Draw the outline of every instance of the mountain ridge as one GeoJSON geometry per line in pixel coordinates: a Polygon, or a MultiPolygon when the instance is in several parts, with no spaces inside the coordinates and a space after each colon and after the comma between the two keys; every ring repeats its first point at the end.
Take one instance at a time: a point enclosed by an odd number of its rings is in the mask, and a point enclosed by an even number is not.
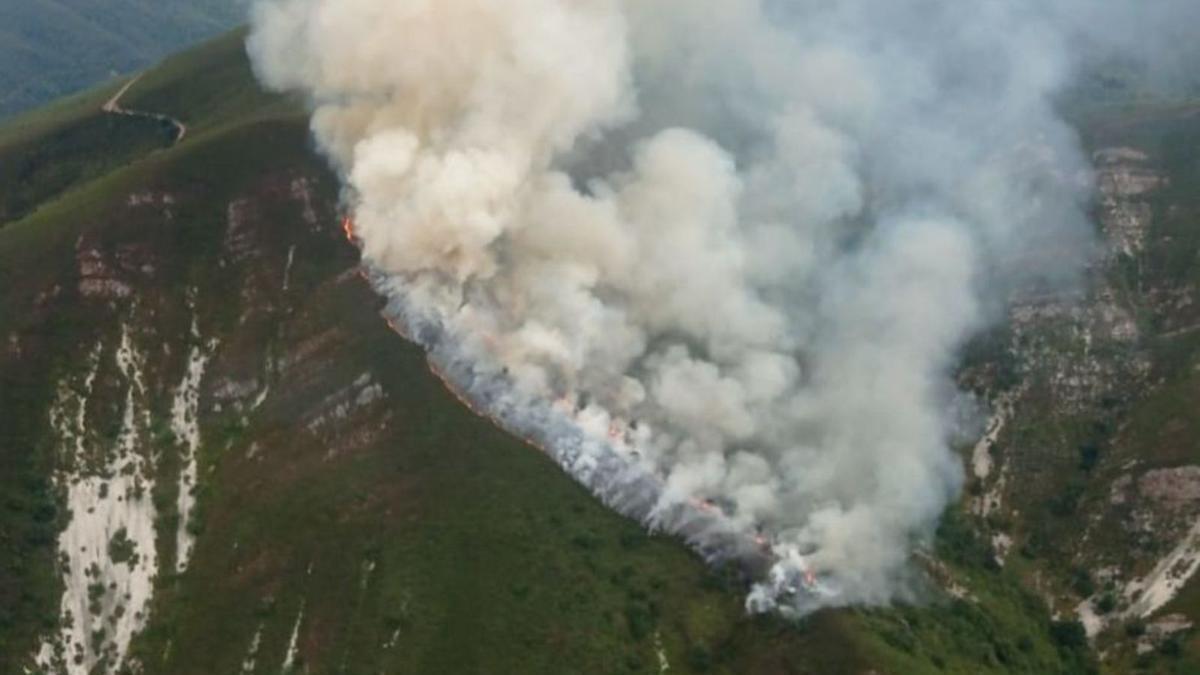
{"type": "MultiPolygon", "coordinates": [[[[23,161],[56,138],[64,148],[56,163],[83,167],[73,178],[35,191],[30,204],[0,227],[0,410],[20,423],[0,432],[0,467],[0,491],[11,504],[0,522],[0,589],[10,616],[0,616],[0,671],[19,672],[48,643],[46,662],[75,673],[74,657],[103,670],[140,667],[145,672],[379,671],[396,672],[660,672],[663,658],[673,672],[1089,672],[1094,666],[1074,618],[1069,566],[1055,552],[1024,556],[1031,525],[1015,515],[1070,486],[1032,480],[1030,496],[1000,490],[1002,508],[979,517],[970,509],[1010,466],[1047,457],[1071,467],[1088,455],[1073,436],[1042,431],[1037,406],[1065,409],[1057,389],[1014,402],[1028,421],[1001,429],[980,456],[994,465],[943,522],[933,557],[924,565],[937,586],[928,605],[825,612],[797,624],[743,614],[737,575],[707,569],[676,541],[652,536],[604,510],[550,462],[461,407],[428,372],[422,353],[387,330],[339,227],[337,182],[310,149],[302,107],[258,90],[235,32],[149,70],[121,99],[125,107],[179,118],[190,130],[178,145],[154,121],[104,115],[100,108],[118,86],[79,98],[44,125],[27,119],[19,132],[0,132],[0,156],[23,161]],[[154,509],[154,563],[127,554],[132,522],[112,500],[92,494],[88,507],[110,509],[127,534],[107,531],[106,578],[118,583],[138,569],[154,587],[139,626],[120,611],[120,594],[58,570],[61,533],[71,528],[70,487],[120,471],[74,469],[83,455],[101,463],[134,462],[154,509]],[[130,629],[128,643],[112,634],[80,636],[60,605],[70,592],[99,608],[93,616],[130,629]],[[65,433],[46,423],[55,409],[97,420],[65,433]],[[188,565],[178,573],[179,543],[191,536],[196,544],[188,565]],[[197,400],[194,416],[174,411],[180,392],[197,400]],[[1010,447],[1054,450],[1022,460],[1010,447]],[[188,379],[194,353],[205,363],[198,379],[188,379]],[[185,440],[192,422],[202,439],[192,449],[185,440]],[[1000,534],[1014,542],[996,562],[1000,534]],[[1023,423],[1034,442],[1012,442],[1023,423]]],[[[1004,331],[979,342],[962,375],[986,397],[1020,389],[1003,369],[1027,373],[1060,357],[1068,366],[1087,365],[1046,327],[1026,322],[1025,334],[1038,353],[1004,331]]],[[[1175,638],[1178,652],[1141,660],[1159,672],[1186,672],[1196,655],[1195,637],[1175,638]]],[[[1137,640],[1114,623],[1112,673],[1134,664],[1137,640]]],[[[1193,616],[1194,582],[1169,607],[1193,616]]],[[[1166,246],[1160,267],[1188,269],[1185,256],[1166,246]]],[[[1094,148],[1126,142],[1099,125],[1094,148]]],[[[1186,187],[1189,173],[1174,166],[1166,170],[1186,187]]],[[[1079,523],[1068,515],[1049,521],[1066,528],[1079,523]]],[[[1194,364],[1190,347],[1172,357],[1194,364]]]]}

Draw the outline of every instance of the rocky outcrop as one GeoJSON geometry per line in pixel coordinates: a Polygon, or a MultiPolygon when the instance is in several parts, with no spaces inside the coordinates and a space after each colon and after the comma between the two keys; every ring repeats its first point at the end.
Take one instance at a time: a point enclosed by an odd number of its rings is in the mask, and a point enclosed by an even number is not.
{"type": "Polygon", "coordinates": [[[116,672],[124,662],[133,637],[147,622],[155,580],[159,571],[155,523],[158,514],[152,496],[156,483],[155,457],[148,444],[150,418],[148,392],[143,372],[145,359],[125,325],[115,350],[99,344],[87,355],[88,370],[76,381],[69,377],[59,384],[59,395],[50,413],[59,467],[54,480],[65,496],[68,521],[58,540],[64,588],[61,604],[60,630],[46,639],[37,654],[37,664],[46,671],[83,675],[116,672]],[[96,433],[88,414],[95,385],[102,372],[101,357],[111,357],[116,372],[104,367],[104,376],[118,378],[124,389],[123,419],[118,437],[111,443],[96,433]]]}

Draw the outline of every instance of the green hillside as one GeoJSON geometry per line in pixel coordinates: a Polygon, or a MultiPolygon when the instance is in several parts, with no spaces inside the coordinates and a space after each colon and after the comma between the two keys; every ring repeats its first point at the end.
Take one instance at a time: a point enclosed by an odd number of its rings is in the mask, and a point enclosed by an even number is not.
{"type": "Polygon", "coordinates": [[[91,86],[115,75],[127,73],[152,63],[168,53],[226,30],[240,21],[245,7],[236,0],[21,0],[0,5],[0,119],[91,86]]]}
{"type": "MultiPolygon", "coordinates": [[[[181,144],[150,118],[110,116],[99,109],[118,86],[69,99],[0,128],[0,212],[0,674],[32,669],[41,646],[50,673],[82,668],[153,673],[868,673],[1078,673],[1098,668],[1070,615],[1053,622],[1032,563],[1000,566],[975,519],[955,507],[947,515],[934,552],[915,563],[929,572],[930,589],[922,601],[910,607],[825,612],[796,623],[744,614],[742,581],[729,571],[710,569],[676,540],[651,535],[602,507],[539,452],[469,412],[431,375],[419,350],[388,329],[377,314],[380,304],[356,270],[357,253],[339,231],[338,183],[312,149],[300,106],[257,89],[237,32],[167,60],[138,80],[121,101],[128,108],[170,115],[189,127],[181,144]],[[96,513],[112,513],[103,551],[62,550],[61,540],[96,513]],[[131,577],[149,580],[154,594],[140,602],[131,577]],[[70,563],[99,555],[101,563],[75,574],[70,563]],[[88,634],[60,638],[74,622],[86,620],[88,634]],[[84,599],[77,612],[62,612],[63,595],[84,599]],[[145,514],[152,518],[151,539],[138,539],[145,514]],[[189,387],[197,397],[194,415],[185,412],[189,387]],[[193,457],[196,488],[186,487],[193,457]],[[200,434],[190,447],[189,419],[200,434]]],[[[1165,667],[1187,667],[1187,644],[1165,667]]]]}

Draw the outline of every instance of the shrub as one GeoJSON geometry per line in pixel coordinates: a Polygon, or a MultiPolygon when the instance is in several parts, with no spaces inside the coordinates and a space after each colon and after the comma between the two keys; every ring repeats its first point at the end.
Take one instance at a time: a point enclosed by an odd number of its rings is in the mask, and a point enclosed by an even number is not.
{"type": "Polygon", "coordinates": [[[1095,593],[1095,585],[1088,571],[1081,568],[1076,568],[1072,574],[1071,585],[1072,589],[1081,597],[1089,597],[1095,593]]]}
{"type": "Polygon", "coordinates": [[[1100,458],[1100,448],[1097,443],[1090,442],[1079,445],[1079,451],[1080,457],[1079,466],[1082,471],[1089,472],[1095,468],[1100,458]]]}
{"type": "Polygon", "coordinates": [[[1055,621],[1051,623],[1050,634],[1054,642],[1061,647],[1067,649],[1080,649],[1087,646],[1087,637],[1085,627],[1078,621],[1070,620],[1068,621],[1055,621]]]}
{"type": "Polygon", "coordinates": [[[580,533],[575,535],[571,538],[571,542],[576,546],[587,551],[593,551],[599,549],[601,545],[600,538],[589,532],[587,533],[580,533]]]}
{"type": "Polygon", "coordinates": [[[1183,655],[1183,644],[1180,637],[1176,635],[1163,642],[1158,651],[1165,656],[1172,658],[1176,658],[1183,655]]]}
{"type": "Polygon", "coordinates": [[[654,619],[648,607],[640,603],[630,603],[625,610],[625,614],[630,634],[635,641],[640,641],[644,638],[653,630],[654,624],[654,619]]]}
{"type": "Polygon", "coordinates": [[[111,561],[118,564],[134,561],[136,553],[136,544],[128,537],[127,530],[122,527],[115,532],[111,538],[108,545],[108,554],[111,561]]]}
{"type": "Polygon", "coordinates": [[[1083,495],[1084,489],[1083,483],[1077,480],[1073,480],[1065,486],[1060,494],[1050,499],[1048,504],[1050,513],[1055,516],[1060,517],[1066,517],[1074,514],[1083,495]]]}
{"type": "Polygon", "coordinates": [[[697,672],[706,672],[711,669],[713,662],[711,653],[704,645],[694,645],[689,650],[687,654],[687,660],[690,667],[697,672]]]}

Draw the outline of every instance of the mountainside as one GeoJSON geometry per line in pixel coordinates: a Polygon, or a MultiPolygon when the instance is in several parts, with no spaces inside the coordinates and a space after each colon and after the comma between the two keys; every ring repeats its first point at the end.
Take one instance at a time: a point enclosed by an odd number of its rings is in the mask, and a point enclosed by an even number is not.
{"type": "Polygon", "coordinates": [[[175,50],[226,30],[241,19],[243,8],[237,0],[146,1],[141,0],[22,0],[0,4],[0,111],[2,118],[90,86],[111,76],[141,68],[175,50]]]}
{"type": "Polygon", "coordinates": [[[266,673],[282,672],[758,673],[1195,672],[1200,665],[1200,586],[1193,580],[1200,549],[1200,305],[1200,107],[1187,105],[1091,110],[1081,122],[1100,175],[1096,214],[1107,251],[1092,268],[1085,295],[1014,298],[1010,323],[973,343],[960,376],[993,411],[982,441],[962,450],[972,481],[961,505],[948,510],[934,549],[913,561],[930,579],[927,596],[912,606],[823,612],[796,623],[743,613],[744,582],[733,569],[710,569],[679,542],[650,534],[603,508],[537,450],[468,411],[430,372],[420,351],[388,328],[341,226],[336,179],[311,149],[303,109],[257,88],[237,33],[168,60],[132,84],[117,102],[129,115],[102,110],[124,83],[81,95],[0,128],[0,652],[0,672],[266,673]]]}
{"type": "Polygon", "coordinates": [[[1095,214],[1103,240],[1081,294],[1014,298],[1008,323],[978,344],[980,360],[966,367],[961,378],[984,393],[993,412],[984,438],[971,450],[969,507],[990,537],[996,563],[1013,569],[1062,615],[1075,614],[1116,673],[1143,666],[1189,672],[1197,666],[1156,661],[1155,653],[1195,654],[1196,584],[1191,581],[1200,563],[1200,388],[1200,192],[1200,105],[1179,104],[1094,113],[1083,122],[1084,138],[1093,150],[1097,187],[1095,214]]]}

